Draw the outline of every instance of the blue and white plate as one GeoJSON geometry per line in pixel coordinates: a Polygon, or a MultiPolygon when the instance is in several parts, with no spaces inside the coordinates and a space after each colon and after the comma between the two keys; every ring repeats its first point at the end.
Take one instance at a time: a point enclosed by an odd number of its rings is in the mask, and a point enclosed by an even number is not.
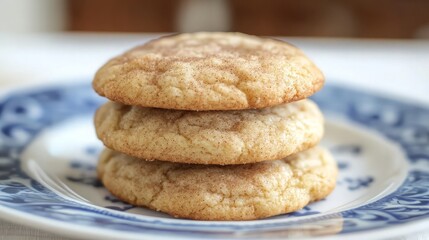
{"type": "Polygon", "coordinates": [[[326,115],[326,135],[322,144],[331,149],[338,162],[340,173],[336,188],[330,196],[295,213],[254,221],[198,221],[172,218],[167,215],[142,208],[137,208],[120,201],[108,193],[96,178],[95,169],[98,154],[103,145],[95,137],[92,121],[93,112],[104,100],[94,94],[89,84],[70,85],[35,89],[5,93],[0,101],[0,216],[11,221],[74,237],[159,239],[164,238],[197,239],[250,238],[275,238],[296,237],[309,238],[321,236],[339,238],[387,237],[424,229],[429,223],[429,109],[337,86],[327,86],[314,98],[326,115]]]}

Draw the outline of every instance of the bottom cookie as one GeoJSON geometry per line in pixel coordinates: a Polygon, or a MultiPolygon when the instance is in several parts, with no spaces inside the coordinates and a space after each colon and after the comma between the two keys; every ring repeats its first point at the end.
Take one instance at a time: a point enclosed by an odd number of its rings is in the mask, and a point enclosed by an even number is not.
{"type": "Polygon", "coordinates": [[[197,165],[173,163],[160,161],[143,161],[109,149],[104,150],[101,155],[97,170],[100,179],[109,191],[120,199],[134,205],[148,207],[155,210],[167,213],[175,217],[203,220],[247,220],[258,219],[291,212],[301,209],[309,203],[326,197],[334,189],[338,170],[334,160],[328,151],[320,147],[315,147],[281,160],[269,161],[250,164],[221,166],[213,165],[197,165]]]}

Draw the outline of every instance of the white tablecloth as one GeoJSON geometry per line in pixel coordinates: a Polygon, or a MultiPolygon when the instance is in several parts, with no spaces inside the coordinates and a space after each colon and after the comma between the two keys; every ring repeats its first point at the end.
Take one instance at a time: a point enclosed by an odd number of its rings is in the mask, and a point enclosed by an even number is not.
{"type": "MultiPolygon", "coordinates": [[[[305,39],[291,38],[287,39],[304,50],[324,72],[329,82],[349,85],[407,101],[414,101],[429,106],[429,42],[419,41],[350,40],[342,39],[305,39]]],[[[54,34],[32,35],[0,35],[0,89],[40,84],[76,81],[76,79],[85,79],[89,81],[97,68],[109,58],[154,36],[152,35],[107,35],[85,34],[54,34]]],[[[69,239],[39,230],[0,220],[0,240],[7,239],[25,240],[30,239],[69,239]]],[[[429,240],[429,232],[396,237],[395,239],[429,240]]]]}

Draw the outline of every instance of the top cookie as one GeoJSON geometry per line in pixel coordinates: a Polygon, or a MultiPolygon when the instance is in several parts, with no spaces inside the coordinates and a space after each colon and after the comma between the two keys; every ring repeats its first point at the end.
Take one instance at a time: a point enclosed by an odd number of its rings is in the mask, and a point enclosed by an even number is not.
{"type": "Polygon", "coordinates": [[[146,107],[187,110],[234,110],[254,108],[262,108],[298,100],[309,97],[323,86],[324,78],[320,70],[298,49],[284,42],[276,40],[256,37],[239,33],[206,33],[180,34],[157,39],[132,49],[106,63],[96,74],[93,82],[93,86],[97,93],[114,101],[129,105],[136,105],[146,107]]]}

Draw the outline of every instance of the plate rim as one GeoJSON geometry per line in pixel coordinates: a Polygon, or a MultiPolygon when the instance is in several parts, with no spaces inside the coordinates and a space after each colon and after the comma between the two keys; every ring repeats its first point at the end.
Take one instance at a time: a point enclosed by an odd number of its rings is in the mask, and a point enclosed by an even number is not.
{"type": "MultiPolygon", "coordinates": [[[[151,237],[147,239],[188,239],[190,238],[182,235],[173,235],[167,236],[148,233],[141,233],[123,232],[115,230],[105,229],[96,233],[94,232],[94,228],[89,226],[77,226],[72,223],[59,221],[17,210],[0,205],[1,219],[14,223],[26,226],[35,229],[39,229],[62,236],[75,237],[102,237],[106,239],[118,239],[118,237],[125,239],[144,239],[147,237],[151,237]]],[[[427,229],[427,223],[429,223],[429,218],[416,220],[417,221],[398,225],[392,225],[388,227],[379,229],[374,229],[360,232],[346,233],[339,235],[338,234],[326,236],[306,237],[299,239],[315,239],[338,240],[344,239],[359,240],[363,238],[368,239],[374,239],[404,236],[410,234],[417,233],[420,231],[427,229]]],[[[218,240],[220,238],[215,238],[207,237],[206,239],[218,240]]],[[[246,239],[253,239],[252,236],[246,239]]],[[[275,240],[279,238],[271,238],[275,240]]]]}

